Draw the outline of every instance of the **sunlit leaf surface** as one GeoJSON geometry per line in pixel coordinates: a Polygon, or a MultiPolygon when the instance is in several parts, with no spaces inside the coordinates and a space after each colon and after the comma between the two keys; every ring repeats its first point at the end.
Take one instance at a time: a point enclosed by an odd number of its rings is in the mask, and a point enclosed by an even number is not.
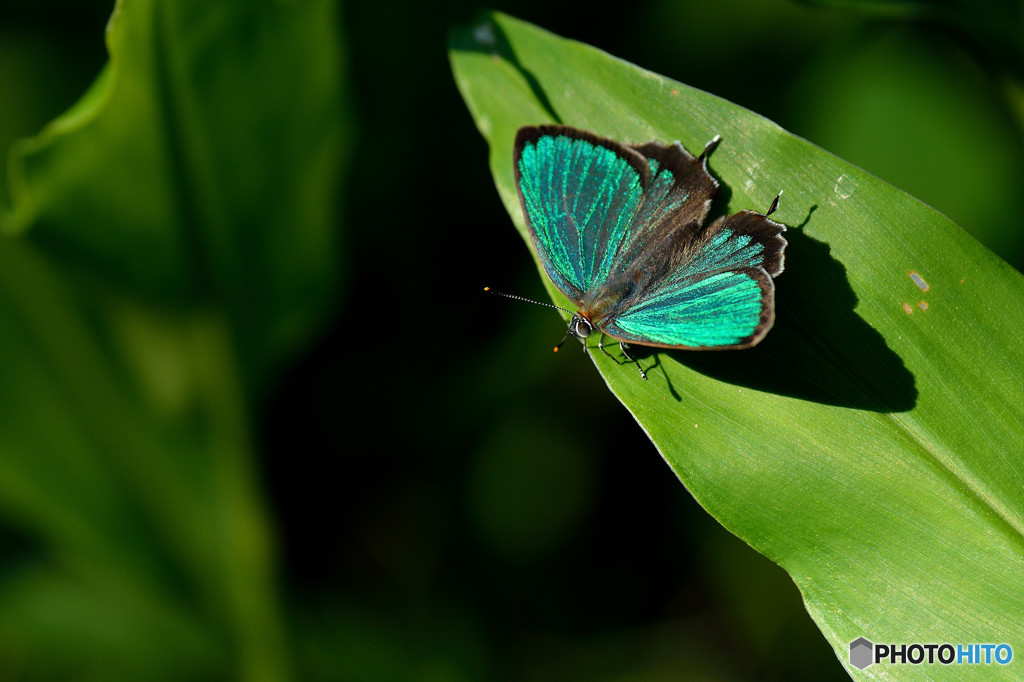
{"type": "MultiPolygon", "coordinates": [[[[1023,277],[942,215],[912,197],[745,109],[504,15],[492,14],[452,36],[451,58],[457,83],[490,150],[490,165],[502,200],[525,238],[512,172],[512,143],[518,126],[556,121],[629,142],[680,140],[692,152],[719,133],[723,140],[710,158],[710,170],[724,185],[712,215],[749,208],[765,210],[780,188],[786,191],[777,218],[789,226],[786,270],[777,280],[777,324],[762,344],[749,351],[713,353],[651,352],[641,357],[651,381],[642,382],[635,368],[591,352],[598,369],[693,495],[721,523],[788,571],[804,596],[808,610],[854,676],[885,677],[900,670],[877,666],[859,672],[848,665],[848,643],[862,635],[875,642],[1005,642],[1024,653],[1024,364],[1024,282],[1023,277]]],[[[1014,677],[1014,666],[917,666],[925,678],[1014,677]]],[[[554,301],[568,304],[548,282],[554,301]]]]}

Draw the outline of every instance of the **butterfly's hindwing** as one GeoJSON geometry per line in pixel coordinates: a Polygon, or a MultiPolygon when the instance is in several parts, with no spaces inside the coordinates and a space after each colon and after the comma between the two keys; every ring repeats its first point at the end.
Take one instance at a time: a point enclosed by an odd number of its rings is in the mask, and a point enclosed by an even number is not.
{"type": "Polygon", "coordinates": [[[767,331],[773,321],[770,314],[774,288],[770,278],[763,277],[763,272],[755,270],[722,270],[698,279],[679,283],[637,303],[603,323],[602,331],[615,338],[633,343],[670,347],[701,348],[736,348],[750,346],[767,331]]]}
{"type": "MultiPolygon", "coordinates": [[[[754,211],[743,211],[732,216],[718,220],[691,240],[677,243],[671,253],[645,253],[633,266],[633,270],[644,273],[646,261],[655,260],[645,268],[659,274],[641,284],[600,322],[602,330],[614,337],[634,343],[672,347],[703,348],[742,348],[758,343],[774,322],[774,285],[771,278],[780,273],[783,265],[784,227],[754,211]]],[[[626,277],[637,277],[636,272],[627,271],[626,277]]]]}

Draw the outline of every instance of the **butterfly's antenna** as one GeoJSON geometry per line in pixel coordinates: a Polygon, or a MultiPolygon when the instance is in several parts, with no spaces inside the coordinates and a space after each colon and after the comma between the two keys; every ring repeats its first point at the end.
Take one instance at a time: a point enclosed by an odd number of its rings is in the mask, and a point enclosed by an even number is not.
{"type": "MultiPolygon", "coordinates": [[[[506,293],[494,290],[489,287],[484,287],[484,291],[496,295],[511,299],[535,304],[553,308],[572,314],[573,311],[548,303],[537,301],[520,296],[506,293]]],[[[563,338],[554,348],[554,352],[558,352],[559,348],[565,343],[569,335],[569,329],[563,338]]]]}
{"type": "Polygon", "coordinates": [[[780,199],[782,194],[784,190],[780,190],[776,197],[774,199],[769,209],[764,215],[767,217],[774,213],[778,208],[780,199]]]}
{"type": "Polygon", "coordinates": [[[520,296],[506,293],[494,290],[489,287],[484,287],[484,291],[489,293],[507,298],[544,306],[554,308],[572,314],[573,311],[548,303],[537,301],[520,296]]]}

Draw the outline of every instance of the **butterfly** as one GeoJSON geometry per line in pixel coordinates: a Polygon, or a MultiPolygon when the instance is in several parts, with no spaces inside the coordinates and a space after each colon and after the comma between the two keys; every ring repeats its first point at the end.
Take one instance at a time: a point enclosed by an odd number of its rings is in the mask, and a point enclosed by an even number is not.
{"type": "Polygon", "coordinates": [[[745,210],[702,226],[719,185],[707,170],[706,158],[720,139],[716,136],[696,158],[678,143],[625,144],[564,125],[525,126],[517,131],[514,149],[514,177],[528,231],[544,270],[555,286],[578,306],[556,351],[570,335],[584,341],[594,332],[602,332],[598,348],[613,358],[604,346],[605,335],[618,341],[624,357],[637,365],[644,380],[648,376],[628,351],[630,344],[672,349],[744,349],[758,344],[774,323],[774,278],[784,270],[785,227],[767,218],[778,208],[778,195],[766,213],[745,210]]]}

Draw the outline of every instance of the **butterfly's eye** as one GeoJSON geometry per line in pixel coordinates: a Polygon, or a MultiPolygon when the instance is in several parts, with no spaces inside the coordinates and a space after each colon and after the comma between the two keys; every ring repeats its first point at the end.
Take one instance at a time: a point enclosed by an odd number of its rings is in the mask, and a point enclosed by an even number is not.
{"type": "Polygon", "coordinates": [[[570,322],[570,330],[573,335],[579,338],[583,339],[588,337],[592,331],[592,325],[587,319],[576,313],[570,322]]]}

